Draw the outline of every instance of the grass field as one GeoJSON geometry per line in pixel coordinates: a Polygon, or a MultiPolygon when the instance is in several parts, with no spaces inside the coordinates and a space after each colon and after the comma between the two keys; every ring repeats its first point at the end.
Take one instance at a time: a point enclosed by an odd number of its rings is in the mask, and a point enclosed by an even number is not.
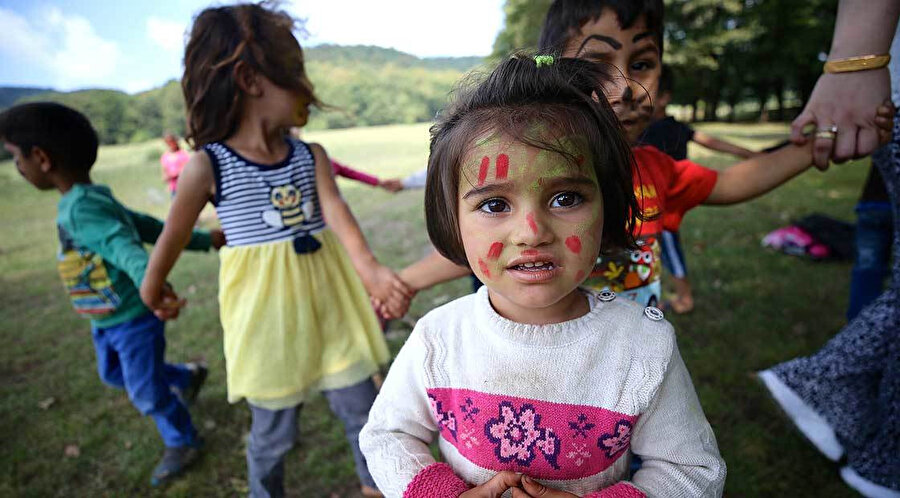
{"type": "MultiPolygon", "coordinates": [[[[0,442],[0,496],[238,496],[246,493],[244,439],[250,419],[246,404],[231,406],[226,401],[224,367],[216,297],[217,257],[213,254],[185,254],[176,267],[171,280],[190,302],[185,314],[167,327],[169,359],[179,361],[203,357],[210,364],[209,382],[191,413],[206,440],[206,454],[189,476],[160,490],[148,487],[149,473],[162,451],[152,420],[138,416],[123,393],[104,387],[97,377],[89,324],[72,313],[55,270],[56,233],[54,223],[58,193],[37,191],[20,178],[10,162],[0,163],[0,285],[0,442]]],[[[669,317],[676,327],[682,352],[729,468],[727,497],[809,496],[854,496],[839,479],[835,469],[795,432],[753,379],[753,372],[795,356],[812,353],[843,325],[849,272],[848,264],[813,263],[763,250],[758,243],[764,234],[814,210],[849,220],[869,163],[865,161],[834,167],[825,174],[812,170],[779,190],[753,202],[730,208],[698,208],[686,218],[681,235],[698,302],[693,314],[669,317]]],[[[301,420],[302,443],[287,459],[287,486],[292,496],[355,496],[357,484],[341,428],[321,397],[306,405],[301,420]]],[[[424,228],[421,190],[394,195],[342,180],[341,187],[379,259],[399,268],[423,256],[429,248],[424,228]]],[[[423,166],[427,156],[427,124],[308,133],[307,140],[321,142],[333,157],[382,177],[401,176],[423,166]]],[[[102,148],[93,180],[110,185],[118,198],[131,207],[165,217],[169,199],[159,176],[161,142],[102,148]]],[[[754,148],[770,145],[787,134],[786,125],[706,125],[701,129],[754,148]]],[[[419,294],[409,312],[413,319],[467,291],[468,282],[461,280],[419,294]]],[[[693,148],[691,158],[714,167],[728,166],[733,160],[693,148]]],[[[393,322],[390,337],[395,352],[410,329],[404,322],[393,322]]]]}

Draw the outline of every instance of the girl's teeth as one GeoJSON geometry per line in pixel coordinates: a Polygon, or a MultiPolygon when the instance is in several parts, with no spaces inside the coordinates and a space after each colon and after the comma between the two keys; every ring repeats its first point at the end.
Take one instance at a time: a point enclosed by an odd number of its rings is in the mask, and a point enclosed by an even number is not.
{"type": "Polygon", "coordinates": [[[533,263],[524,263],[523,267],[524,266],[528,268],[530,268],[536,265],[533,263]]]}

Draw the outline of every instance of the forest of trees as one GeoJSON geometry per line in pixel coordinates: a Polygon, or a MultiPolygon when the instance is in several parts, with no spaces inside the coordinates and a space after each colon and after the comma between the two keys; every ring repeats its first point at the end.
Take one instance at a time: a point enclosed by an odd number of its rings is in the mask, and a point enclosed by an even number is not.
{"type": "MultiPolygon", "coordinates": [[[[322,45],[305,50],[307,70],[319,97],[329,108],[322,110],[313,110],[308,129],[336,128],[430,121],[446,102],[448,93],[454,84],[464,73],[482,62],[481,57],[439,58],[420,58],[394,50],[368,46],[344,46],[322,45]]],[[[185,131],[184,104],[179,82],[173,80],[161,87],[133,95],[114,90],[91,89],[65,93],[41,89],[0,87],[0,109],[18,103],[33,101],[56,101],[77,109],[89,117],[104,145],[140,141],[161,136],[166,131],[182,136],[185,131]]]]}
{"type": "MultiPolygon", "coordinates": [[[[829,47],[838,0],[665,0],[666,12],[664,61],[672,66],[676,77],[675,103],[688,107],[692,120],[741,119],[784,120],[805,101],[821,71],[822,61],[829,47]]],[[[309,129],[334,128],[429,121],[445,105],[450,89],[467,71],[485,62],[479,57],[423,59],[391,49],[369,46],[344,46],[324,45],[306,49],[307,71],[327,109],[312,112],[309,129]]],[[[29,88],[0,88],[0,110],[15,101],[52,100],[70,105],[84,112],[92,121],[104,144],[138,141],[160,136],[165,131],[184,134],[184,107],[179,84],[174,80],[161,87],[134,95],[112,90],[87,90],[65,93],[29,88]]],[[[551,0],[505,0],[505,25],[497,37],[488,64],[518,49],[535,49],[541,25],[551,0]]]]}

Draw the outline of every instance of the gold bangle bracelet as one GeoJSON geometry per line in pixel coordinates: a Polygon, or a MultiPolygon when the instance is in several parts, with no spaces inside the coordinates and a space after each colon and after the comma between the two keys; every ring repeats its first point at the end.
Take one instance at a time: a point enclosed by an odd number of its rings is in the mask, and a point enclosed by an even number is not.
{"type": "Polygon", "coordinates": [[[887,66],[891,58],[887,53],[882,55],[867,55],[827,61],[824,66],[824,73],[839,73],[860,71],[878,69],[887,66]]]}

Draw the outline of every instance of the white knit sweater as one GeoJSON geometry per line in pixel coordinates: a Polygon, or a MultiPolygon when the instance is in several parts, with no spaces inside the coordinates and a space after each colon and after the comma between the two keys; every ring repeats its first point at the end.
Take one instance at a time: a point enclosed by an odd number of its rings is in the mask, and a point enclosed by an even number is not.
{"type": "Polygon", "coordinates": [[[726,468],[676,345],[672,326],[633,302],[607,295],[590,295],[591,309],[586,315],[563,323],[541,326],[521,324],[504,319],[491,307],[485,287],[478,292],[433,310],[420,320],[395,360],[360,435],[360,445],[378,487],[387,497],[458,496],[468,485],[480,485],[502,470],[520,471],[550,486],[583,496],[635,496],[686,497],[721,496],[726,468]],[[438,432],[440,452],[446,464],[436,464],[428,446],[438,432]],[[632,452],[644,459],[641,468],[627,484],[632,452]]]}

